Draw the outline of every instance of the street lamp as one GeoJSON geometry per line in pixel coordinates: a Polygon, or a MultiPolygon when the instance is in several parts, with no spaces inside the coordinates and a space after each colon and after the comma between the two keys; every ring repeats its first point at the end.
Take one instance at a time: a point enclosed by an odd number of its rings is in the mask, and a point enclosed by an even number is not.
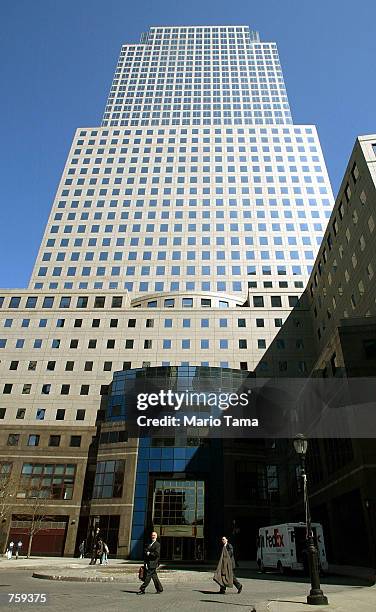
{"type": "Polygon", "coordinates": [[[308,557],[311,585],[310,593],[307,597],[307,603],[311,605],[328,605],[328,600],[321,589],[320,584],[319,572],[318,553],[314,540],[311,524],[311,519],[308,496],[307,489],[307,477],[305,469],[305,458],[308,445],[308,441],[303,434],[298,434],[294,440],[294,448],[300,459],[301,465],[301,471],[303,482],[303,488],[305,512],[306,516],[307,544],[308,557]]]}

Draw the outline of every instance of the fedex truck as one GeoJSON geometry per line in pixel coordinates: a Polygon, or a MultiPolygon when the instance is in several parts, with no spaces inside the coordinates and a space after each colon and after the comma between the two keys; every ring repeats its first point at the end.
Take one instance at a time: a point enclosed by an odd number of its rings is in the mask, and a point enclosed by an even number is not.
{"type": "MultiPolygon", "coordinates": [[[[260,570],[264,571],[268,568],[276,569],[282,574],[287,570],[307,570],[308,565],[306,533],[306,524],[301,522],[299,523],[288,523],[259,528],[257,555],[257,563],[260,570]]],[[[319,567],[321,571],[327,571],[328,567],[326,556],[322,526],[318,523],[312,523],[312,528],[315,544],[318,551],[319,567]]]]}

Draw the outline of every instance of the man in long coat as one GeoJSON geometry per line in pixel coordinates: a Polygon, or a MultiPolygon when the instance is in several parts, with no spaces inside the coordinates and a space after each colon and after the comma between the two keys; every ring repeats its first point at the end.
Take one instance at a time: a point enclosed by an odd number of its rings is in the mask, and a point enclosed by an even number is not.
{"type": "Polygon", "coordinates": [[[239,594],[242,590],[242,584],[239,582],[234,573],[235,563],[234,553],[232,545],[229,543],[227,538],[223,535],[222,540],[222,549],[221,554],[215,574],[214,573],[213,579],[220,587],[219,593],[223,594],[226,592],[226,588],[235,586],[239,594]]]}

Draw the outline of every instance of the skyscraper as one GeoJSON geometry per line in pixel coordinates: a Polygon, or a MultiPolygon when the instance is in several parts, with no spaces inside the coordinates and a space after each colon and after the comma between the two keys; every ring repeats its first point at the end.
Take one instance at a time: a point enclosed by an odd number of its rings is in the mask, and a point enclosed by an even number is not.
{"type": "MultiPolygon", "coordinates": [[[[117,543],[117,554],[131,554],[131,525],[142,530],[148,515],[135,517],[133,492],[136,481],[137,441],[126,442],[125,428],[102,432],[93,491],[90,461],[99,414],[106,408],[106,397],[115,371],[154,366],[207,367],[252,371],[257,365],[268,375],[286,371],[286,358],[269,362],[261,357],[299,298],[312,267],[333,203],[331,190],[315,126],[293,124],[275,43],[261,42],[257,33],[244,26],[196,26],[192,27],[152,27],[139,44],[123,44],[101,126],[77,129],[57,192],[28,288],[2,292],[1,371],[3,382],[0,415],[4,423],[1,441],[4,470],[20,474],[19,505],[9,521],[15,538],[22,516],[28,515],[27,502],[35,493],[50,500],[51,525],[61,530],[55,552],[73,552],[80,518],[98,517],[117,543]],[[120,496],[128,510],[116,511],[120,496]],[[110,453],[123,443],[123,455],[110,453]]],[[[291,376],[304,374],[307,366],[297,343],[291,376]]],[[[201,485],[192,478],[187,489],[195,490],[197,499],[203,495],[201,485]]],[[[156,472],[176,473],[176,464],[160,464],[156,472]]],[[[158,500],[168,488],[167,479],[159,479],[158,500]]],[[[304,344],[305,329],[299,329],[299,341],[304,344]]],[[[193,454],[185,454],[185,459],[184,470],[193,454]]],[[[87,529],[81,520],[80,537],[87,529]]]]}

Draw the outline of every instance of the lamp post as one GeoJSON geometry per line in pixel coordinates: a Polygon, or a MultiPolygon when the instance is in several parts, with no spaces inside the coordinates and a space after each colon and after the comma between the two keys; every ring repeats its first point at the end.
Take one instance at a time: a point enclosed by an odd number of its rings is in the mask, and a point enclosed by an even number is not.
{"type": "Polygon", "coordinates": [[[300,459],[303,484],[304,503],[305,509],[307,536],[306,534],[309,567],[311,584],[311,588],[310,593],[307,597],[307,603],[311,605],[328,605],[328,600],[321,589],[320,584],[319,571],[318,552],[314,540],[311,523],[311,519],[308,496],[307,489],[307,477],[305,467],[305,458],[308,445],[308,440],[302,434],[298,434],[294,440],[294,448],[300,459]]]}

